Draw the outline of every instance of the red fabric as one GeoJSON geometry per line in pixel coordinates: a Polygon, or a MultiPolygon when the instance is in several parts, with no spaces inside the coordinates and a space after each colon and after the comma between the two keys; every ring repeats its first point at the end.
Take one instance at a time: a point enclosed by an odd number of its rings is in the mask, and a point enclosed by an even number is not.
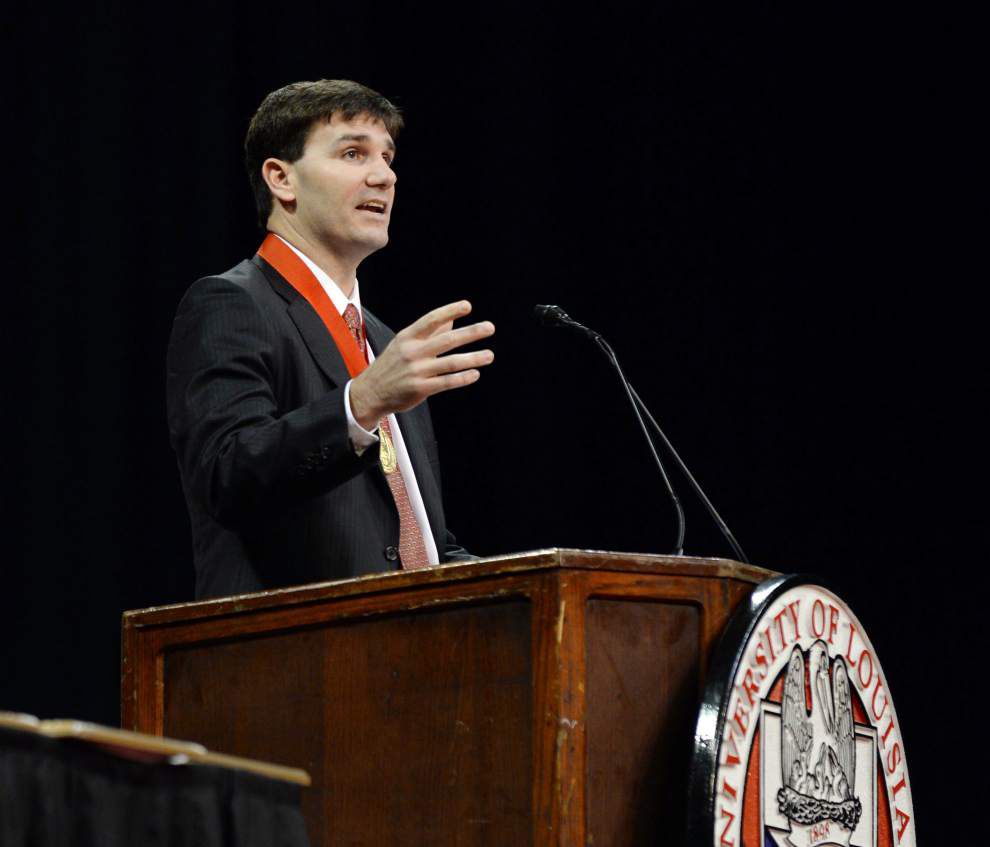
{"type": "Polygon", "coordinates": [[[267,262],[302,295],[318,314],[327,328],[344,360],[350,376],[355,377],[367,367],[367,360],[329,296],[314,275],[294,251],[276,235],[269,233],[257,252],[267,262]]]}

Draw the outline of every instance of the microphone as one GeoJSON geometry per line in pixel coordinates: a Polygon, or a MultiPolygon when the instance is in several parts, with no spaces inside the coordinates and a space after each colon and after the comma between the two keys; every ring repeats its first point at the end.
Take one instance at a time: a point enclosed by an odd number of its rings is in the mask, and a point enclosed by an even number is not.
{"type": "Polygon", "coordinates": [[[678,538],[676,554],[682,555],[685,530],[683,509],[672,487],[643,421],[640,410],[645,414],[668,451],[739,560],[749,565],[748,559],[732,533],[669,440],[638,394],[627,381],[620,367],[616,356],[610,345],[597,333],[570,318],[564,310],[557,306],[538,306],[534,309],[542,324],[550,326],[561,326],[578,330],[592,338],[608,357],[618,373],[651,449],[676,509],[678,517],[678,538]]]}
{"type": "Polygon", "coordinates": [[[619,377],[664,483],[676,511],[678,531],[674,555],[683,555],[683,548],[686,526],[683,508],[647,429],[635,400],[633,392],[612,349],[601,335],[574,320],[559,306],[551,305],[535,305],[534,313],[543,325],[569,328],[579,331],[592,339],[603,350],[616,371],[619,377]]]}
{"type": "Polygon", "coordinates": [[[556,305],[538,305],[534,306],[534,313],[541,324],[545,326],[553,326],[571,328],[581,331],[593,337],[598,334],[579,323],[573,320],[562,308],[556,305]]]}

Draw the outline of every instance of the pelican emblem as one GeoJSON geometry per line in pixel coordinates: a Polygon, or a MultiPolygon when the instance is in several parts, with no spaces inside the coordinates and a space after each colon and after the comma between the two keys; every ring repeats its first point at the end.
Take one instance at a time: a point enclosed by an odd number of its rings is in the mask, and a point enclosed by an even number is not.
{"type": "Polygon", "coordinates": [[[791,822],[791,833],[788,840],[797,847],[831,844],[847,845],[863,811],[860,801],[855,795],[855,735],[850,684],[844,659],[838,656],[831,665],[825,642],[819,640],[813,643],[808,653],[808,672],[806,677],[804,655],[798,646],[792,650],[783,691],[781,738],[781,765],[782,787],[777,794],[778,810],[791,822]],[[811,700],[810,715],[807,706],[808,692],[811,700]]]}

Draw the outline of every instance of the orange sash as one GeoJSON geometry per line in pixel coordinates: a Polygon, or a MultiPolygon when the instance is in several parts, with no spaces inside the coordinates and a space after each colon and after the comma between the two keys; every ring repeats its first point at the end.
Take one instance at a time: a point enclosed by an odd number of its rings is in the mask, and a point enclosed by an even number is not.
{"type": "Polygon", "coordinates": [[[312,272],[293,250],[275,234],[269,232],[257,253],[294,287],[317,313],[330,333],[338,350],[342,356],[351,377],[355,377],[367,367],[367,362],[351,332],[330,298],[312,272]]]}

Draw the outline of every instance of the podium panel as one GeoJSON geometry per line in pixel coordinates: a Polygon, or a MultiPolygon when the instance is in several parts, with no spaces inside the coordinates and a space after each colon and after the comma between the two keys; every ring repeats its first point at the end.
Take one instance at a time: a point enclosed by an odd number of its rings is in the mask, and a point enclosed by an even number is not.
{"type": "Polygon", "coordinates": [[[735,606],[772,572],[728,561],[554,549],[405,573],[395,573],[125,613],[123,625],[122,721],[125,728],[191,739],[221,752],[276,761],[309,771],[314,785],[303,795],[303,808],[313,845],[643,845],[680,830],[693,725],[708,652],[735,606]]]}

